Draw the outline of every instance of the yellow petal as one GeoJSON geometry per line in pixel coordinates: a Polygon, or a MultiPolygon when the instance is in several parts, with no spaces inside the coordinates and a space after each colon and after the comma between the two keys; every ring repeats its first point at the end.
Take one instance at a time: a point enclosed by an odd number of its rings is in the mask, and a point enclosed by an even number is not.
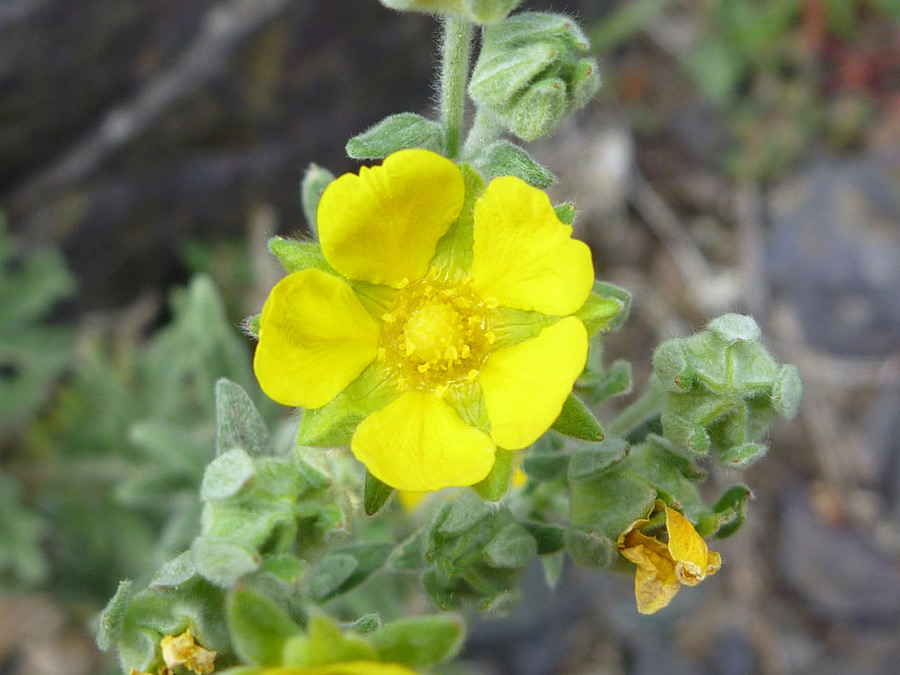
{"type": "Polygon", "coordinates": [[[383,409],[369,416],[357,428],[351,442],[351,448],[354,454],[377,479],[400,490],[417,491],[431,491],[450,486],[469,486],[485,478],[494,463],[495,445],[486,434],[464,423],[453,409],[433,393],[416,390],[406,392],[383,409]]]}
{"type": "Polygon", "coordinates": [[[575,381],[585,366],[588,348],[587,332],[582,322],[572,316],[542,330],[538,336],[492,353],[483,367],[479,378],[491,427],[491,435],[498,446],[512,450],[527,447],[545,432],[558,417],[575,381]]]}
{"type": "Polygon", "coordinates": [[[173,669],[182,666],[200,675],[206,675],[214,670],[214,665],[217,652],[206,649],[197,643],[190,630],[189,629],[177,636],[167,635],[162,638],[160,645],[163,658],[167,668],[173,669]]]}
{"type": "Polygon", "coordinates": [[[713,574],[718,570],[721,563],[721,559],[718,553],[709,551],[706,543],[696,531],[690,521],[681,514],[673,509],[666,507],[666,520],[669,537],[668,550],[675,564],[675,571],[681,583],[690,586],[696,585],[707,576],[713,574]]]}
{"type": "Polygon", "coordinates": [[[410,149],[391,154],[381,166],[361,169],[359,175],[345,174],[328,185],[320,200],[317,217],[319,237],[325,258],[339,272],[348,278],[396,287],[423,276],[435,252],[437,242],[459,215],[463,207],[465,190],[462,174],[453,162],[435,153],[420,149],[410,149]]]}
{"type": "Polygon", "coordinates": [[[595,280],[590,251],[586,244],[571,238],[572,228],[559,221],[547,195],[515,177],[507,176],[493,180],[475,206],[475,214],[472,277],[475,290],[484,298],[495,298],[501,306],[556,315],[566,315],[577,311],[588,297],[595,280]]]}
{"type": "Polygon", "coordinates": [[[254,371],[264,392],[271,398],[284,405],[317,408],[327,403],[356,378],[377,355],[380,333],[378,325],[356,297],[348,285],[336,277],[317,269],[308,269],[287,276],[274,287],[264,306],[260,320],[259,340],[254,359],[254,371]]]}
{"type": "Polygon", "coordinates": [[[653,538],[643,534],[638,528],[649,521],[646,518],[632,524],[618,539],[617,546],[624,557],[637,565],[635,576],[635,594],[638,611],[643,614],[652,614],[668,605],[680,588],[681,584],[675,571],[675,565],[670,556],[666,545],[653,538]]]}

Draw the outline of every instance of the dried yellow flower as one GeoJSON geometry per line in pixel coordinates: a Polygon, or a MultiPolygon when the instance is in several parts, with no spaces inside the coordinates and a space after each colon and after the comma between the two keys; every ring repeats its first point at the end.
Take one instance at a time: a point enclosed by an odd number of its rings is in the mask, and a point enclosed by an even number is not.
{"type": "Polygon", "coordinates": [[[199,675],[206,675],[214,671],[216,652],[205,648],[198,644],[189,628],[183,633],[177,636],[165,636],[160,643],[164,662],[168,668],[173,669],[179,666],[183,666],[199,675]]]}
{"type": "Polygon", "coordinates": [[[635,580],[635,593],[638,611],[643,614],[652,614],[667,606],[683,585],[695,586],[708,576],[712,575],[721,567],[721,557],[717,552],[709,551],[706,543],[696,531],[690,521],[677,511],[665,506],[667,543],[645,534],[639,529],[650,521],[646,519],[637,520],[619,536],[617,544],[622,555],[637,565],[635,580]]]}

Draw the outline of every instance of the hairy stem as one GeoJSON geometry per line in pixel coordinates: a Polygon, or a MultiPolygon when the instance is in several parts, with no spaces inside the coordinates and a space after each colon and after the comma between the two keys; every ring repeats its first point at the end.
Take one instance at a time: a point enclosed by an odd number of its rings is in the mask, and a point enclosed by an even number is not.
{"type": "Polygon", "coordinates": [[[499,122],[494,118],[492,114],[477,108],[472,126],[468,134],[463,151],[463,157],[468,158],[478,153],[478,151],[496,140],[501,136],[503,129],[499,122]]]}
{"type": "Polygon", "coordinates": [[[659,415],[663,412],[666,402],[666,393],[654,376],[650,382],[647,391],[639,398],[622,411],[606,428],[608,432],[614,435],[625,437],[646,422],[659,415]]]}
{"type": "Polygon", "coordinates": [[[443,20],[443,32],[441,48],[440,99],[441,122],[444,132],[446,153],[449,158],[454,159],[459,155],[463,127],[467,85],[473,28],[472,24],[463,20],[448,17],[443,20]]]}

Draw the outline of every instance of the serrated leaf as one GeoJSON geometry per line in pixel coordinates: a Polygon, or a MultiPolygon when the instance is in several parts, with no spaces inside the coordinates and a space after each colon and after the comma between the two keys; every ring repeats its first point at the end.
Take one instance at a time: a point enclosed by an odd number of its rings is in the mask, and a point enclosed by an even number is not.
{"type": "Polygon", "coordinates": [[[556,177],[533,159],[528,152],[516,145],[506,140],[500,140],[491,144],[481,151],[472,161],[473,165],[489,180],[496,177],[509,175],[518,177],[534,187],[544,189],[551,187],[556,181],[556,177]]]}
{"type": "Polygon", "coordinates": [[[353,159],[382,159],[399,150],[414,148],[422,148],[441,154],[443,150],[443,133],[440,125],[417,114],[407,112],[389,116],[366,131],[350,139],[346,146],[346,153],[353,159]]]}

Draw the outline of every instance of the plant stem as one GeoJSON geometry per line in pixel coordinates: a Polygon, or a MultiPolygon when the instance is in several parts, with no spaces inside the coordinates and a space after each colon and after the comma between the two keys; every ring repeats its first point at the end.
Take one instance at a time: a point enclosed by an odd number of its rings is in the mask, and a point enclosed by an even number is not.
{"type": "Polygon", "coordinates": [[[472,24],[466,21],[447,17],[443,21],[443,32],[441,48],[441,69],[439,85],[440,89],[441,122],[444,131],[446,155],[453,160],[458,157],[460,147],[466,99],[466,87],[469,71],[469,63],[473,30],[472,24]]]}
{"type": "Polygon", "coordinates": [[[648,389],[645,394],[625,408],[606,428],[608,432],[614,435],[625,437],[645,422],[662,413],[666,402],[666,393],[655,377],[650,380],[648,389]]]}
{"type": "Polygon", "coordinates": [[[463,157],[466,158],[476,155],[478,151],[499,138],[503,130],[500,124],[491,114],[480,109],[476,109],[474,120],[466,140],[463,150],[463,157]]]}

